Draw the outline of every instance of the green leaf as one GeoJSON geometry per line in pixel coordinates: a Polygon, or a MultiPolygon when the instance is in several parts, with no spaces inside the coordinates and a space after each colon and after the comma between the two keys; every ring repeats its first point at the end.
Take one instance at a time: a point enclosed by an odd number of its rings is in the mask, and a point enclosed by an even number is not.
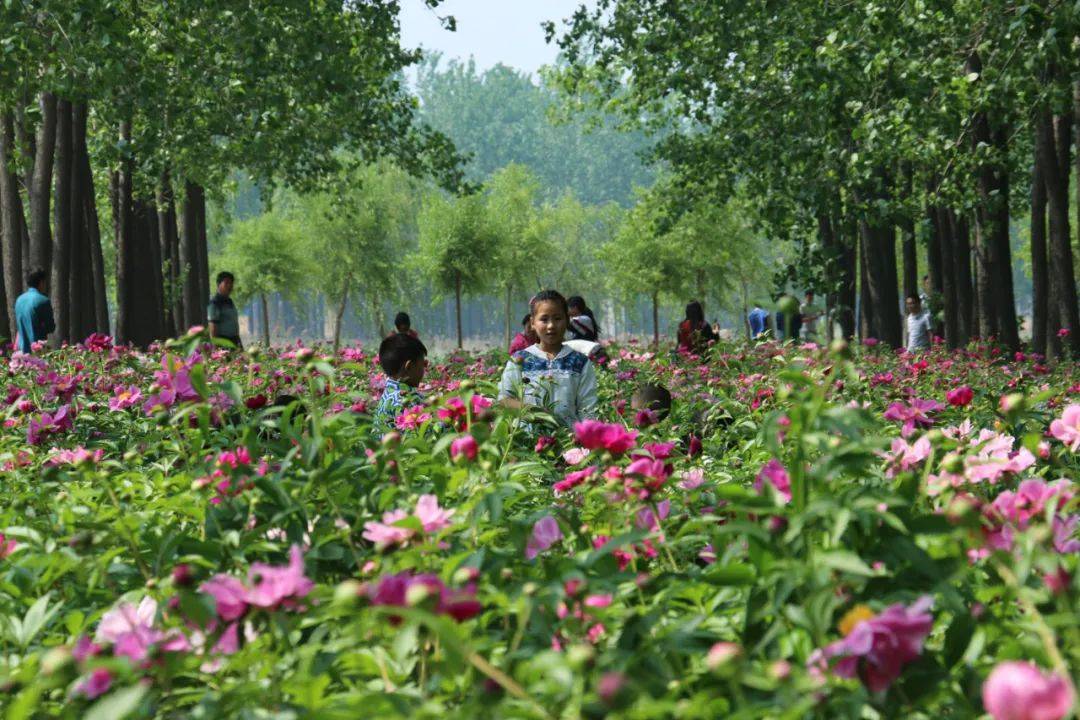
{"type": "Polygon", "coordinates": [[[87,712],[83,720],[122,720],[132,714],[139,706],[148,691],[148,687],[140,683],[114,692],[94,704],[87,712]]]}
{"type": "Polygon", "coordinates": [[[857,555],[848,551],[832,551],[816,556],[816,560],[819,564],[832,569],[850,574],[870,577],[875,575],[874,571],[857,555]]]}

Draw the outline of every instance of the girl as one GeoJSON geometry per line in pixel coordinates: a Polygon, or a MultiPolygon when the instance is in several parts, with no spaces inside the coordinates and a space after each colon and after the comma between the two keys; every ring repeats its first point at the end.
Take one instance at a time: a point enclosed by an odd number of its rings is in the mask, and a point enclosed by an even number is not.
{"type": "Polygon", "coordinates": [[[694,301],[686,305],[685,318],[678,328],[678,350],[690,353],[700,354],[707,350],[709,343],[719,339],[717,335],[706,321],[701,303],[694,301]]]}
{"type": "Polygon", "coordinates": [[[567,335],[572,340],[585,340],[595,343],[599,341],[600,329],[593,312],[587,305],[584,299],[580,296],[574,296],[568,299],[570,321],[567,335]]]}
{"type": "Polygon", "coordinates": [[[520,408],[526,405],[549,410],[560,424],[571,428],[575,422],[596,418],[597,403],[597,381],[594,366],[586,356],[563,344],[569,318],[569,308],[566,300],[558,291],[548,290],[537,294],[530,302],[531,329],[538,338],[538,342],[514,354],[505,367],[499,389],[499,399],[505,407],[520,408]]]}
{"type": "Polygon", "coordinates": [[[531,327],[531,320],[529,314],[522,319],[522,330],[515,335],[509,347],[509,352],[511,356],[517,352],[525,349],[535,343],[538,339],[531,327]]]}

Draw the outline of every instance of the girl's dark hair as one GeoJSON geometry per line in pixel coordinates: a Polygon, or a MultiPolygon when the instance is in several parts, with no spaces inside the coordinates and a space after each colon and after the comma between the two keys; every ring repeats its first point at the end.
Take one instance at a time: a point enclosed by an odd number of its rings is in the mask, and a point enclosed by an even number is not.
{"type": "Polygon", "coordinates": [[[544,290],[536,294],[530,301],[530,317],[535,313],[535,309],[538,304],[542,302],[552,302],[561,306],[568,319],[569,319],[569,305],[565,297],[559,291],[548,289],[550,290],[544,290]]]}
{"type": "Polygon", "coordinates": [[[704,312],[701,303],[697,301],[692,301],[686,306],[685,315],[685,319],[693,323],[704,323],[704,312]]]}
{"type": "Polygon", "coordinates": [[[530,314],[526,314],[523,319],[521,324],[525,327],[529,327],[530,326],[531,316],[530,314]]]}
{"type": "Polygon", "coordinates": [[[567,301],[569,307],[578,307],[582,309],[582,314],[590,318],[593,322],[594,333],[597,339],[600,334],[600,327],[592,309],[587,304],[583,297],[579,296],[572,296],[567,301]]]}

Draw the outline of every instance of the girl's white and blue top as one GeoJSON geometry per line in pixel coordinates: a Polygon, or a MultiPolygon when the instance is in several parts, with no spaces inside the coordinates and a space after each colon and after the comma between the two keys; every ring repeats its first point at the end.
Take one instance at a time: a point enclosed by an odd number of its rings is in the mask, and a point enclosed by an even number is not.
{"type": "Polygon", "coordinates": [[[499,399],[522,397],[526,404],[548,410],[563,426],[572,427],[574,423],[587,419],[595,419],[598,405],[596,372],[593,363],[583,354],[566,345],[550,360],[537,343],[527,348],[514,354],[505,367],[499,387],[499,399]]]}

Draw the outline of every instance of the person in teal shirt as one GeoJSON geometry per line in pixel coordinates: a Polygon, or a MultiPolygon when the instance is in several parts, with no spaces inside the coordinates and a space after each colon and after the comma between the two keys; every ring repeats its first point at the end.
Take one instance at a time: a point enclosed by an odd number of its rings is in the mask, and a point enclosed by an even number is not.
{"type": "Polygon", "coordinates": [[[45,292],[47,288],[47,274],[45,270],[35,269],[27,275],[27,291],[18,297],[15,303],[15,314],[18,336],[18,349],[25,353],[31,353],[33,342],[43,340],[56,329],[51,303],[45,292]]]}

